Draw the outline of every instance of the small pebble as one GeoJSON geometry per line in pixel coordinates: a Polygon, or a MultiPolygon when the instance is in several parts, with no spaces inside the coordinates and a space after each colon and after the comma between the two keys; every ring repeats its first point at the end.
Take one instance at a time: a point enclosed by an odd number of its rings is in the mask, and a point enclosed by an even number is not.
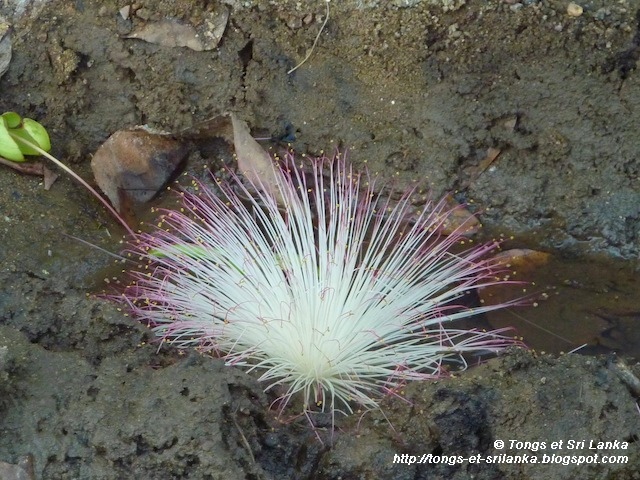
{"type": "Polygon", "coordinates": [[[141,19],[144,20],[148,20],[152,17],[151,16],[152,13],[150,9],[142,7],[136,11],[136,16],[141,19]]]}
{"type": "Polygon", "coordinates": [[[572,2],[567,7],[567,14],[570,16],[574,17],[578,17],[582,15],[583,13],[583,7],[577,4],[572,2]]]}
{"type": "Polygon", "coordinates": [[[130,14],[131,8],[131,6],[130,5],[126,5],[119,10],[119,12],[121,16],[124,20],[128,20],[130,14]]]}
{"type": "Polygon", "coordinates": [[[286,21],[287,26],[291,29],[294,30],[298,29],[302,27],[303,23],[302,19],[298,17],[295,15],[289,15],[286,21]]]}

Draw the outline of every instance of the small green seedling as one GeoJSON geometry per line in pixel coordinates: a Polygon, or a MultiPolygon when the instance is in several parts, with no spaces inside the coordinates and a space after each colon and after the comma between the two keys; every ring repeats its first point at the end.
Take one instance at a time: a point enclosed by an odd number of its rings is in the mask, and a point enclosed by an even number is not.
{"type": "Polygon", "coordinates": [[[15,112],[6,112],[0,116],[0,155],[8,160],[16,162],[25,162],[25,156],[41,155],[40,149],[46,152],[51,151],[51,145],[48,133],[44,127],[36,121],[28,118],[23,118],[15,112]],[[33,144],[39,148],[34,148],[33,144]]]}
{"type": "Polygon", "coordinates": [[[42,155],[51,161],[67,173],[78,182],[100,201],[131,235],[135,235],[134,231],[129,226],[124,219],[113,207],[108,201],[75,172],[55,157],[48,153],[51,149],[50,137],[45,127],[36,121],[28,118],[23,118],[15,112],[5,112],[0,117],[0,157],[13,162],[25,162],[25,156],[42,155]]]}

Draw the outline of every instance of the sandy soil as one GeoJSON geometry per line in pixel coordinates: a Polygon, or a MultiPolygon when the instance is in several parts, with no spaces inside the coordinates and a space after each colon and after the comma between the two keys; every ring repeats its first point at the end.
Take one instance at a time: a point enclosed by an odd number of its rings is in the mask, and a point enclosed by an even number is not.
{"type": "MultiPolygon", "coordinates": [[[[640,76],[636,70],[640,41],[640,2],[584,0],[582,16],[568,16],[566,1],[331,2],[330,18],[309,61],[289,75],[311,45],[325,16],[325,2],[237,2],[137,1],[135,14],[125,20],[119,13],[121,2],[57,0],[31,3],[20,17],[4,2],[0,12],[13,22],[13,60],[0,82],[0,110],[15,110],[44,124],[52,135],[53,153],[89,179],[90,154],[114,131],[142,123],[174,133],[229,110],[247,120],[256,134],[310,155],[347,147],[352,161],[405,186],[417,181],[439,195],[448,191],[474,208],[488,231],[515,232],[524,245],[582,259],[594,253],[621,260],[634,269],[640,252],[640,135],[640,76]],[[122,38],[145,23],[168,17],[197,24],[220,7],[231,13],[224,35],[216,50],[199,52],[122,38]],[[490,147],[501,153],[486,171],[479,168],[490,147]]],[[[94,199],[64,175],[46,192],[36,179],[2,169],[0,179],[0,462],[17,463],[22,456],[32,456],[36,479],[401,478],[633,479],[640,468],[640,417],[630,380],[613,357],[550,356],[516,350],[449,380],[411,385],[404,393],[410,404],[392,397],[385,401],[384,412],[342,419],[333,435],[321,428],[319,442],[304,418],[278,423],[256,378],[212,359],[156,347],[147,329],[93,294],[121,275],[112,258],[65,235],[74,235],[114,253],[121,249],[121,230],[94,199]],[[510,455],[623,455],[629,463],[576,465],[515,463],[393,464],[394,454],[430,454],[440,457],[510,455]],[[589,450],[590,441],[616,441],[627,443],[589,450]],[[508,440],[546,443],[521,448],[508,440]],[[587,441],[569,450],[567,441],[587,441]],[[507,441],[505,449],[496,449],[495,440],[507,441]]],[[[215,148],[192,148],[185,170],[192,173],[221,166],[215,148]]],[[[636,330],[639,309],[628,308],[629,332],[636,330]]]]}

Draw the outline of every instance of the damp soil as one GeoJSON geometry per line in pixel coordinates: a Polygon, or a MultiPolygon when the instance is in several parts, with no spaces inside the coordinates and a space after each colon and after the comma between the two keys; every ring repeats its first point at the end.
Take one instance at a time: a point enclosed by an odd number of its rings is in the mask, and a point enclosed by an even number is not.
{"type": "MultiPolygon", "coordinates": [[[[640,2],[584,0],[582,16],[569,16],[565,1],[330,2],[330,17],[309,60],[291,74],[286,73],[304,58],[324,19],[326,2],[236,2],[138,1],[128,20],[120,15],[121,2],[52,0],[3,4],[0,13],[13,22],[13,60],[0,82],[0,107],[41,121],[52,135],[53,153],[89,179],[91,153],[115,131],[142,124],[175,133],[230,110],[248,122],[257,136],[311,155],[347,148],[351,161],[408,188],[416,183],[437,195],[451,191],[479,217],[487,231],[503,232],[508,245],[551,252],[554,261],[538,271],[539,307],[519,308],[511,318],[488,319],[494,326],[515,325],[534,350],[514,350],[450,378],[407,386],[400,396],[385,399],[382,411],[339,418],[332,434],[331,419],[316,418],[317,432],[294,412],[279,421],[269,406],[274,397],[265,393],[253,376],[209,357],[157,347],[147,329],[95,294],[119,279],[122,267],[106,254],[71,237],[76,237],[111,252],[120,251],[123,232],[87,192],[62,175],[48,192],[38,180],[3,168],[0,175],[0,462],[14,464],[29,456],[37,479],[403,478],[635,479],[640,468],[640,411],[637,406],[639,292],[640,214],[640,135],[640,73],[635,69],[640,53],[640,2]],[[228,8],[229,22],[217,49],[199,52],[122,38],[143,23],[169,17],[197,25],[210,9],[228,8]],[[561,464],[580,457],[619,455],[626,463],[561,464]],[[434,455],[439,463],[394,464],[394,455],[434,455]],[[491,148],[500,153],[489,167],[482,163],[491,148]],[[477,456],[485,461],[456,463],[452,458],[477,456]],[[500,456],[528,455],[528,464],[500,456]],[[562,354],[584,343],[589,345],[576,353],[562,354]],[[597,441],[622,442],[598,447],[597,441]]],[[[184,172],[200,176],[204,166],[218,170],[223,156],[216,144],[192,148],[184,172]]]]}

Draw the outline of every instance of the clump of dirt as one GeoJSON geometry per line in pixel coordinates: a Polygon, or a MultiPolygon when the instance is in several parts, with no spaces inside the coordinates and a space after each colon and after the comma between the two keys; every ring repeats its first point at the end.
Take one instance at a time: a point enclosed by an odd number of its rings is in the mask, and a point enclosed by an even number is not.
{"type": "Polygon", "coordinates": [[[374,414],[376,427],[366,426],[355,435],[343,435],[333,449],[324,456],[320,465],[325,478],[337,478],[345,470],[365,478],[432,478],[437,479],[470,478],[487,479],[491,478],[572,479],[578,476],[585,478],[635,478],[640,459],[638,447],[638,412],[626,386],[620,380],[620,370],[613,359],[593,359],[572,355],[556,358],[515,349],[509,354],[476,368],[457,378],[425,384],[408,386],[404,394],[406,402],[392,400],[384,411],[394,428],[395,442],[389,441],[388,424],[382,416],[374,414]],[[607,465],[603,457],[611,458],[616,465],[607,465]],[[409,465],[409,458],[422,459],[409,465]],[[363,456],[351,455],[354,450],[363,456]]]}
{"type": "MultiPolygon", "coordinates": [[[[325,19],[326,2],[234,2],[137,1],[125,19],[120,1],[33,2],[19,15],[3,4],[0,13],[13,21],[13,59],[0,81],[1,111],[12,110],[43,123],[51,134],[54,153],[89,179],[91,153],[115,131],[141,124],[174,133],[231,110],[277,147],[290,146],[302,154],[348,148],[350,160],[405,186],[419,184],[439,195],[447,190],[472,206],[487,227],[514,232],[536,247],[574,255],[595,251],[620,258],[636,258],[640,251],[640,203],[637,123],[640,91],[636,62],[639,45],[638,13],[632,1],[585,0],[582,16],[568,16],[565,1],[369,2],[330,2],[330,17],[309,60],[291,74],[287,73],[305,57],[325,19]],[[166,18],[196,25],[220,7],[229,9],[229,23],[216,50],[199,52],[124,38],[143,23],[166,18]],[[479,169],[490,148],[500,153],[486,170],[479,169]]],[[[320,444],[304,419],[279,424],[255,378],[213,359],[156,348],[147,329],[93,294],[122,277],[127,265],[62,234],[75,236],[114,253],[122,249],[119,227],[88,194],[63,175],[48,192],[32,178],[4,169],[0,173],[0,283],[0,354],[10,361],[0,368],[3,413],[0,422],[0,461],[11,463],[32,454],[37,478],[344,478],[369,475],[378,478],[576,478],[632,478],[639,467],[636,401],[606,359],[568,355],[557,359],[518,351],[451,379],[408,386],[401,399],[390,398],[383,408],[389,421],[374,413],[339,421],[330,448],[330,432],[319,429],[320,444]],[[496,448],[495,440],[547,443],[530,455],[623,455],[628,463],[576,465],[515,463],[393,464],[394,454],[449,456],[525,454],[525,448],[496,448]],[[567,451],[567,440],[628,442],[627,448],[567,451]],[[553,450],[549,443],[562,440],[566,446],[553,450]]],[[[192,145],[186,171],[196,176],[221,164],[217,145],[192,145]]]]}

